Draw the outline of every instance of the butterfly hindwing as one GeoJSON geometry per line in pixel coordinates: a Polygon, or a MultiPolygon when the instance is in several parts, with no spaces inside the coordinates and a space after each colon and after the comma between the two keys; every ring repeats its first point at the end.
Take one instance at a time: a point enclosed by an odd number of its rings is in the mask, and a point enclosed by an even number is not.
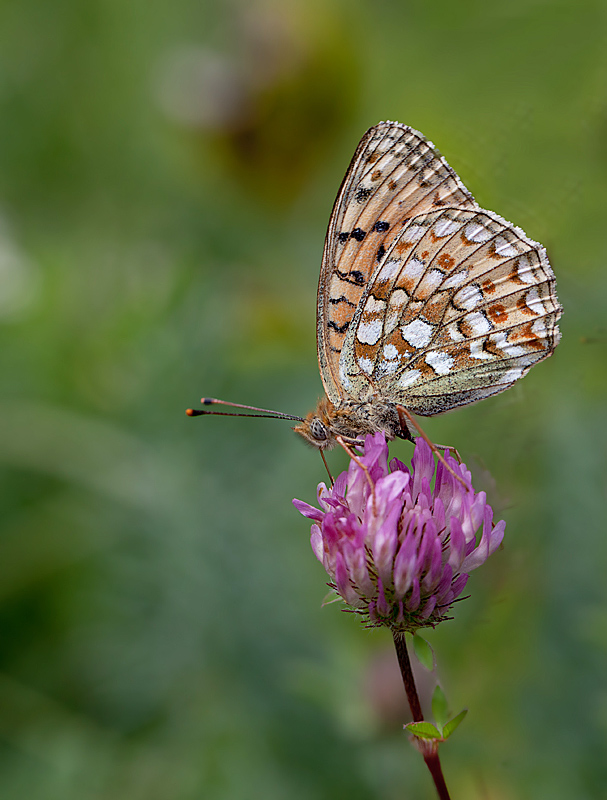
{"type": "Polygon", "coordinates": [[[476,208],[453,207],[413,217],[392,242],[364,289],[343,343],[338,372],[340,382],[349,396],[362,400],[374,394],[422,415],[431,415],[490,396],[507,388],[535,363],[551,354],[558,342],[560,308],[555,293],[555,279],[543,248],[520,230],[493,213],[476,208]]]}

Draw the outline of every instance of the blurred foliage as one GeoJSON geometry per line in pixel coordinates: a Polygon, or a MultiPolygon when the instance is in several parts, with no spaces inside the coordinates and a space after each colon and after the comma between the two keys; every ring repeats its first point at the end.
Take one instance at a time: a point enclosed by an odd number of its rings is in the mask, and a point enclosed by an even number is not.
{"type": "MultiPolygon", "coordinates": [[[[308,525],[289,504],[294,495],[310,500],[323,473],[321,461],[277,421],[187,419],[182,412],[204,394],[305,414],[321,392],[315,357],[315,291],[325,228],[339,183],[360,135],[381,118],[412,124],[434,140],[478,199],[547,245],[560,284],[563,340],[555,356],[502,396],[425,424],[434,440],[456,445],[508,525],[504,549],[470,581],[471,599],[458,605],[456,619],[427,636],[438,658],[440,680],[453,709],[471,708],[467,721],[442,751],[453,798],[607,798],[607,619],[605,493],[607,82],[607,12],[602,0],[512,0],[508,3],[266,0],[91,0],[6,0],[0,6],[0,414],[1,512],[0,565],[0,795],[7,800],[165,800],[265,798],[379,800],[434,797],[423,764],[401,731],[407,718],[388,635],[363,630],[335,604],[321,609],[325,578],[308,545],[308,525]]],[[[427,710],[434,681],[419,674],[427,710]]],[[[335,471],[345,466],[341,454],[330,455],[335,471]]],[[[393,450],[406,459],[409,445],[397,442],[393,450]]]]}

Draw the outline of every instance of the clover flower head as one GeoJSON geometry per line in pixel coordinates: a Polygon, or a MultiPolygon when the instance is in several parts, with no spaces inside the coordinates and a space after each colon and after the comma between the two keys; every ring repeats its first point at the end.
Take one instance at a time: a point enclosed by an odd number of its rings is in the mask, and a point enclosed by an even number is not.
{"type": "Polygon", "coordinates": [[[352,459],[348,470],[340,474],[331,488],[322,483],[318,487],[319,509],[299,500],[292,501],[299,511],[312,520],[311,541],[313,551],[329,575],[330,584],[350,608],[363,616],[370,625],[386,625],[396,632],[414,631],[422,627],[433,626],[446,618],[453,603],[463,591],[471,571],[482,565],[499,546],[503,538],[505,521],[493,525],[493,512],[483,492],[475,493],[467,467],[448,455],[444,458],[453,471],[463,479],[465,487],[439,462],[436,468],[431,449],[422,438],[417,439],[410,469],[397,459],[388,462],[388,446],[382,432],[366,437],[364,452],[358,463],[352,459]]]}

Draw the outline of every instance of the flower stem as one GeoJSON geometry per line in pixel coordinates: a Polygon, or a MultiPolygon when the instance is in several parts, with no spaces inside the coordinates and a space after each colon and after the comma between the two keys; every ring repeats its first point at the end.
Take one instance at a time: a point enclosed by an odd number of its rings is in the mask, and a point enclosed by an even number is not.
{"type": "MultiPolygon", "coordinates": [[[[414,679],[404,634],[393,632],[396,652],[407,697],[414,722],[423,722],[423,715],[414,679]]],[[[431,774],[440,800],[451,800],[443,775],[438,752],[438,743],[427,740],[418,740],[419,744],[428,745],[420,747],[425,762],[431,774]]]]}

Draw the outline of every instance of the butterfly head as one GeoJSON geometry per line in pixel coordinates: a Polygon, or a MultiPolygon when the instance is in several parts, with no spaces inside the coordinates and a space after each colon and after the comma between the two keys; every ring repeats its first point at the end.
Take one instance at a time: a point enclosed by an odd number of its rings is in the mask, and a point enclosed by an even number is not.
{"type": "Polygon", "coordinates": [[[301,424],[294,427],[294,431],[304,438],[308,443],[322,450],[331,449],[337,444],[335,437],[334,424],[336,413],[336,408],[327,398],[323,398],[319,402],[315,411],[311,412],[302,420],[301,424]]]}

